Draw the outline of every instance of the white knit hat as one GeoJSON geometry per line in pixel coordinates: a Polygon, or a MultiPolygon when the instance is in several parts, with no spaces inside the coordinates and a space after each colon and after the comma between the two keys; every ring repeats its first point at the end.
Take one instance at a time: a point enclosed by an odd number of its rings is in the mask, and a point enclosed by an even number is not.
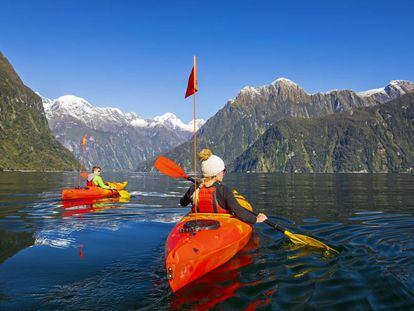
{"type": "Polygon", "coordinates": [[[207,160],[201,162],[201,167],[202,175],[205,177],[211,177],[215,176],[226,168],[223,160],[219,157],[215,155],[211,155],[207,160]]]}

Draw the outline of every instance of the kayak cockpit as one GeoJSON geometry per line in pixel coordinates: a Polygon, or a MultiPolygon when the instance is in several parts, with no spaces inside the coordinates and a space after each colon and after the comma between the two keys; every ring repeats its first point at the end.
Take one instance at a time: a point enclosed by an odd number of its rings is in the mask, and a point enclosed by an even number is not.
{"type": "Polygon", "coordinates": [[[215,230],[219,228],[220,228],[220,222],[216,220],[208,219],[202,219],[198,220],[196,219],[194,220],[190,220],[185,222],[181,228],[179,230],[180,233],[185,233],[192,232],[194,233],[203,230],[215,230]]]}

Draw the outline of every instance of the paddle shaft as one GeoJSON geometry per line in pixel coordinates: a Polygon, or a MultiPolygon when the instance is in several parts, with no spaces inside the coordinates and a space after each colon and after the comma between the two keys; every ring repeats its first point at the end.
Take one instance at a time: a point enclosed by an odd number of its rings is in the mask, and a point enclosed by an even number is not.
{"type": "MultiPolygon", "coordinates": [[[[283,233],[287,230],[285,228],[268,220],[265,220],[264,223],[273,228],[281,232],[282,233],[283,233]]],[[[252,211],[246,209],[246,211],[247,211],[253,215],[257,217],[258,215],[258,214],[252,211]]],[[[191,177],[184,177],[188,180],[194,183],[196,181],[191,177]]]]}
{"type": "MultiPolygon", "coordinates": [[[[282,233],[283,233],[287,230],[285,228],[266,219],[264,222],[264,223],[273,228],[281,232],[282,233]]],[[[249,212],[257,217],[258,215],[258,214],[252,211],[245,209],[249,212]]]]}

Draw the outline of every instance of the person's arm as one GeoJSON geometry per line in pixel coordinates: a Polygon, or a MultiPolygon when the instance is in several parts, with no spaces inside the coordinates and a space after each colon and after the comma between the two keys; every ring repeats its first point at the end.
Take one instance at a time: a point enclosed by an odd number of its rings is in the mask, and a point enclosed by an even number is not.
{"type": "Polygon", "coordinates": [[[194,192],[194,185],[192,185],[187,191],[184,196],[180,199],[180,205],[184,207],[185,207],[191,203],[192,203],[192,196],[194,192]]]}
{"type": "Polygon", "coordinates": [[[105,185],[101,177],[96,175],[93,180],[94,184],[104,189],[112,189],[109,186],[105,185]]]}
{"type": "Polygon", "coordinates": [[[224,202],[224,206],[228,209],[232,211],[237,217],[243,221],[251,224],[255,224],[257,222],[257,218],[241,206],[237,201],[231,189],[226,186],[222,185],[222,191],[221,193],[223,197],[221,198],[224,202]]]}

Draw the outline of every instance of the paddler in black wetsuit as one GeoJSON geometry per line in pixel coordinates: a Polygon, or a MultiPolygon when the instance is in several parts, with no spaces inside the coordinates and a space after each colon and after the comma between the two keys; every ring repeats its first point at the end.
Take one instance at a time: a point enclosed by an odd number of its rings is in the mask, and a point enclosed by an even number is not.
{"type": "Polygon", "coordinates": [[[267,216],[261,212],[256,217],[243,208],[237,201],[231,189],[224,185],[222,181],[226,172],[225,164],[221,158],[212,154],[211,150],[207,149],[204,149],[198,154],[201,161],[201,169],[203,177],[195,192],[195,185],[191,186],[186,193],[180,200],[180,205],[184,207],[192,203],[192,212],[203,213],[222,213],[233,214],[241,220],[247,223],[253,224],[262,222],[266,220],[267,216]]]}

